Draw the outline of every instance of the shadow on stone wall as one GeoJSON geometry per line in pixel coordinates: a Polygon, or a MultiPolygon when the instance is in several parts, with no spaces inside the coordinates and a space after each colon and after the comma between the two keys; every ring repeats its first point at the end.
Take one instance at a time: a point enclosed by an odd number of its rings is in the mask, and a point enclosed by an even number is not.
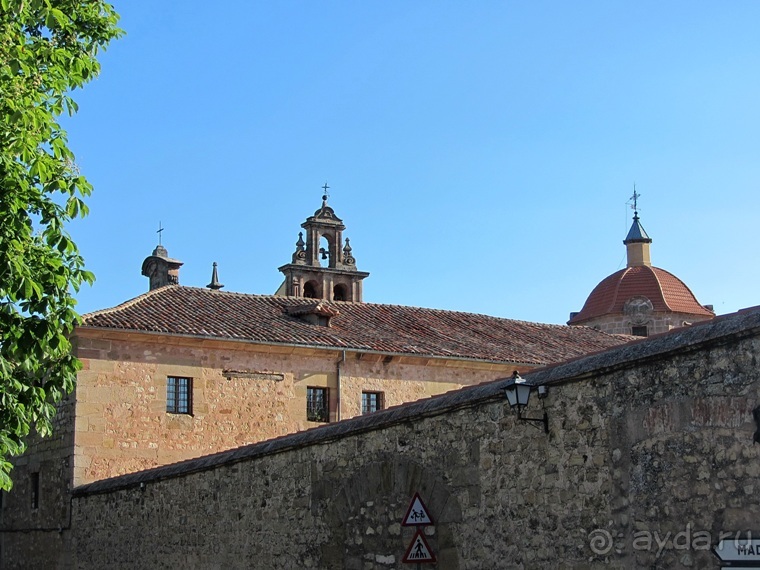
{"type": "Polygon", "coordinates": [[[394,554],[404,550],[413,539],[416,528],[401,525],[415,492],[420,493],[435,525],[425,529],[426,537],[438,561],[438,567],[453,570],[460,568],[457,546],[451,524],[462,522],[462,512],[458,501],[447,484],[435,472],[405,458],[386,456],[380,460],[370,463],[355,471],[346,479],[341,478],[345,471],[337,471],[312,481],[312,515],[321,516],[328,528],[334,529],[329,541],[321,547],[321,560],[324,567],[363,569],[373,562],[383,568],[399,563],[394,554]]]}

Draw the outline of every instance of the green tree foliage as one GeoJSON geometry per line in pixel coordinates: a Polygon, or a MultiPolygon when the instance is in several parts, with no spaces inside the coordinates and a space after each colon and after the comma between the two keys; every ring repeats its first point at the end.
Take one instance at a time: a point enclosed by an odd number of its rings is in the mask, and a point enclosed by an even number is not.
{"type": "Polygon", "coordinates": [[[88,213],[83,198],[90,194],[92,187],[79,172],[58,119],[65,112],[71,115],[78,109],[69,93],[99,74],[96,54],[121,33],[114,8],[101,0],[0,0],[0,488],[11,488],[9,457],[24,452],[24,439],[32,429],[42,436],[50,435],[56,402],[73,389],[80,362],[72,355],[68,335],[78,321],[73,295],[83,283],[92,283],[95,277],[84,269],[83,260],[65,229],[66,223],[88,213]]]}

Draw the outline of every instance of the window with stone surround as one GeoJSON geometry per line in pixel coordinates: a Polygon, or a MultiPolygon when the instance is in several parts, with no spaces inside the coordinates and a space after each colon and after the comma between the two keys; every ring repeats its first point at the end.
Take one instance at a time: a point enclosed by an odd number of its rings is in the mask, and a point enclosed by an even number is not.
{"type": "Polygon", "coordinates": [[[317,387],[307,387],[307,420],[317,422],[329,422],[329,396],[327,388],[317,387]]]}
{"type": "Polygon", "coordinates": [[[631,334],[634,336],[647,337],[648,335],[648,328],[645,324],[644,326],[632,326],[632,329],[631,334]]]}
{"type": "Polygon", "coordinates": [[[362,392],[362,414],[366,414],[378,411],[384,408],[384,392],[362,392]]]}
{"type": "Polygon", "coordinates": [[[166,409],[167,413],[192,415],[192,378],[168,376],[167,379],[167,402],[166,409]]]}

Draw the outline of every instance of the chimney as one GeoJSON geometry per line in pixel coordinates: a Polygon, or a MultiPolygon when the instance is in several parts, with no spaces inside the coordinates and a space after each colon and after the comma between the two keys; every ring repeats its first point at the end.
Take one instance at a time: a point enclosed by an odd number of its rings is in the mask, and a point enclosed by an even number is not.
{"type": "Polygon", "coordinates": [[[151,256],[147,257],[142,264],[142,275],[147,276],[150,282],[149,291],[168,285],[179,285],[179,269],[183,264],[183,262],[169,257],[168,252],[165,247],[159,244],[153,251],[151,256]]]}

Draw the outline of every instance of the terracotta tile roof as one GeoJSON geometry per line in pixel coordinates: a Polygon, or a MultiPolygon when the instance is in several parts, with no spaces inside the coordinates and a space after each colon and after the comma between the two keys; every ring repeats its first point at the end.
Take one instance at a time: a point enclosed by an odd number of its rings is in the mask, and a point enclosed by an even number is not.
{"type": "Polygon", "coordinates": [[[637,266],[623,269],[602,280],[594,289],[589,296],[581,311],[570,320],[569,324],[580,324],[593,318],[611,314],[622,314],[624,303],[633,297],[643,296],[651,300],[655,312],[673,312],[704,316],[714,316],[713,312],[702,306],[688,287],[676,276],[660,268],[649,266],[637,266]]]}
{"type": "Polygon", "coordinates": [[[557,362],[622,344],[628,339],[586,328],[524,322],[476,314],[412,307],[364,303],[324,302],[337,311],[329,327],[312,324],[291,313],[301,307],[313,307],[315,300],[290,297],[250,295],[171,285],[150,292],[116,307],[84,315],[82,326],[240,340],[258,343],[295,345],[410,355],[460,358],[496,362],[543,364],[557,362]]]}

